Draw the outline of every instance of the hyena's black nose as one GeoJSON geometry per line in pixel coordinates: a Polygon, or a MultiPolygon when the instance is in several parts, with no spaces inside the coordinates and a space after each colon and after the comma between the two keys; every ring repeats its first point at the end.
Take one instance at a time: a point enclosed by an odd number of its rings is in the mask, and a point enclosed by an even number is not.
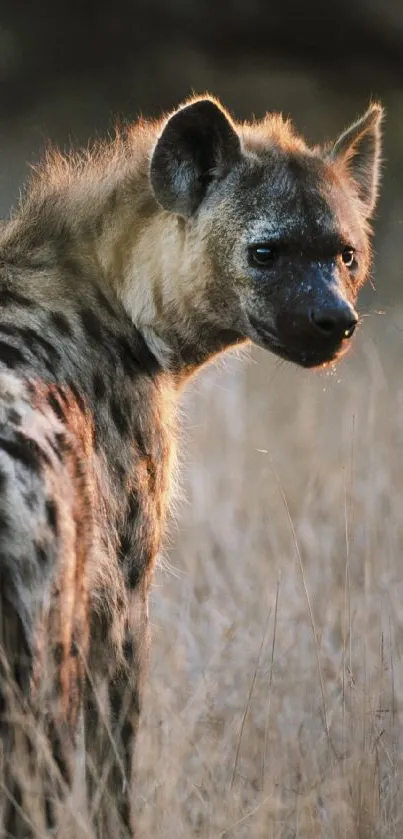
{"type": "Polygon", "coordinates": [[[341,340],[352,336],[358,321],[358,317],[353,307],[347,301],[337,306],[312,309],[309,314],[310,322],[316,333],[324,338],[336,340],[341,340]]]}

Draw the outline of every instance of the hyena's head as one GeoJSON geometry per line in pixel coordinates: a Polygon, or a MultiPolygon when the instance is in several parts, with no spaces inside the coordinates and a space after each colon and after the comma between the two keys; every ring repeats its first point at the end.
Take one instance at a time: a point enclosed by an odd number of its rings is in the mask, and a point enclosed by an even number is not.
{"type": "Polygon", "coordinates": [[[247,339],[305,367],[313,367],[333,360],[347,349],[358,319],[355,307],[358,290],[367,277],[370,269],[370,220],[376,201],[379,174],[381,106],[375,104],[334,142],[322,148],[309,148],[278,115],[268,117],[261,123],[236,125],[215,99],[197,99],[175,112],[163,125],[151,158],[150,179],[155,196],[163,209],[178,216],[183,233],[182,256],[187,276],[182,292],[188,301],[189,323],[198,318],[200,333],[210,334],[212,343],[219,346],[247,339]]]}

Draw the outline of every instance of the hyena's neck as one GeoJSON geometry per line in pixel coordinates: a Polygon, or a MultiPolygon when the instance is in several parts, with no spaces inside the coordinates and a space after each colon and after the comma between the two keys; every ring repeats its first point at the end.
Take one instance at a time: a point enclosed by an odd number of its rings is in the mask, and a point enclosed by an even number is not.
{"type": "MultiPolygon", "coordinates": [[[[79,300],[89,277],[115,294],[163,368],[184,376],[192,373],[214,355],[239,341],[239,336],[222,327],[209,302],[210,269],[200,251],[200,229],[195,233],[192,223],[162,210],[153,196],[148,176],[149,158],[156,137],[151,133],[139,143],[137,138],[133,145],[136,150],[132,158],[127,149],[114,152],[111,146],[99,163],[90,162],[80,168],[72,161],[52,163],[28,195],[2,243],[2,251],[39,269],[56,262],[62,298],[76,294],[79,300]],[[73,265],[74,287],[65,288],[62,277],[70,273],[73,265]]],[[[38,285],[38,298],[49,292],[38,285]]]]}
{"type": "Polygon", "coordinates": [[[184,283],[186,243],[186,232],[180,219],[161,210],[155,202],[149,201],[147,214],[141,206],[121,225],[117,225],[113,243],[104,238],[100,242],[99,255],[104,272],[126,311],[164,367],[178,368],[180,364],[178,353],[185,343],[186,329],[197,317],[197,301],[191,298],[191,283],[184,283]]]}
{"type": "Polygon", "coordinates": [[[239,339],[222,328],[213,310],[207,291],[209,286],[211,269],[201,254],[200,243],[200,231],[196,236],[192,224],[173,214],[163,211],[152,196],[148,181],[143,174],[133,186],[138,201],[118,203],[109,224],[104,224],[102,234],[97,241],[97,259],[102,267],[102,272],[122,303],[130,318],[142,334],[151,351],[155,354],[162,367],[186,376],[193,373],[210,358],[239,339]]]}
{"type": "MultiPolygon", "coordinates": [[[[121,259],[121,254],[126,252],[127,256],[116,287],[118,295],[129,315],[143,335],[151,351],[155,353],[162,366],[185,376],[192,374],[214,355],[236,342],[240,337],[223,328],[213,310],[207,291],[210,279],[210,267],[204,263],[200,251],[199,236],[194,235],[192,225],[181,218],[165,212],[155,206],[154,211],[145,221],[141,218],[135,219],[133,228],[116,247],[112,259],[121,259]]],[[[119,274],[111,268],[110,276],[115,279],[119,274]]]]}

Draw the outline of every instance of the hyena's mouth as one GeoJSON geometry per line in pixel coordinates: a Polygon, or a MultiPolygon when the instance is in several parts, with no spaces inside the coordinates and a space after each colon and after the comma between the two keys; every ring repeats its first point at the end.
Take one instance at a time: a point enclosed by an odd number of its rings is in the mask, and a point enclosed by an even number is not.
{"type": "Polygon", "coordinates": [[[280,355],[281,353],[286,351],[286,347],[281,340],[279,335],[276,331],[254,316],[249,313],[248,318],[251,329],[251,333],[250,337],[255,344],[280,355]]]}
{"type": "Polygon", "coordinates": [[[274,348],[267,347],[276,353],[275,354],[288,361],[303,367],[310,369],[329,366],[339,360],[349,351],[351,344],[350,340],[347,340],[337,347],[322,353],[291,349],[286,347],[274,348]]]}
{"type": "Polygon", "coordinates": [[[253,316],[249,315],[249,320],[254,334],[252,339],[254,343],[271,352],[283,359],[308,369],[327,366],[338,360],[347,353],[351,345],[351,338],[347,337],[336,342],[332,341],[320,342],[320,346],[316,343],[301,340],[295,340],[296,336],[293,336],[293,344],[288,335],[286,340],[276,331],[253,316]]]}

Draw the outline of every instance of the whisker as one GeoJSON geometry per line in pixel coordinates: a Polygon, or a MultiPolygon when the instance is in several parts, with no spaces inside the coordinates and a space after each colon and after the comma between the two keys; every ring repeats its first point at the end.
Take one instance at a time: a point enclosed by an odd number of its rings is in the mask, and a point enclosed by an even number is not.
{"type": "Polygon", "coordinates": [[[374,315],[385,315],[387,311],[373,309],[367,312],[361,312],[359,317],[362,318],[370,317],[374,315]]]}

